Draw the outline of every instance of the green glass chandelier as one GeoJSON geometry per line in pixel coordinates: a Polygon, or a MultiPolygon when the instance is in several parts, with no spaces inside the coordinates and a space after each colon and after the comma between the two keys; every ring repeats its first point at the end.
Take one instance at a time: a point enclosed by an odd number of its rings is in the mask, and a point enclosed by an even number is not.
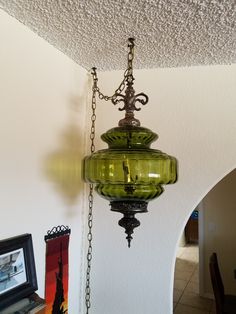
{"type": "Polygon", "coordinates": [[[134,82],[133,71],[134,39],[130,37],[129,41],[128,66],[125,72],[123,80],[113,96],[108,97],[101,93],[97,85],[97,76],[95,67],[92,71],[93,79],[93,86],[92,109],[93,107],[91,134],[90,137],[92,141],[91,148],[91,155],[84,158],[83,169],[83,174],[84,180],[92,186],[95,185],[95,189],[98,194],[109,201],[112,211],[123,213],[123,217],[119,221],[119,225],[125,228],[129,248],[132,238],[133,230],[141,224],[134,214],[147,212],[148,202],[160,196],[163,191],[163,185],[177,182],[177,159],[158,150],[150,148],[151,143],[157,139],[158,135],[147,128],[140,126],[140,121],[134,117],[134,112],[141,109],[135,105],[138,103],[144,105],[148,102],[148,97],[143,93],[136,94],[133,86],[134,82]],[[108,148],[95,152],[94,142],[96,117],[95,113],[96,103],[96,93],[100,99],[110,100],[115,105],[123,102],[123,107],[118,109],[125,112],[125,117],[119,121],[118,126],[111,129],[101,135],[101,139],[108,144],[108,148]]]}

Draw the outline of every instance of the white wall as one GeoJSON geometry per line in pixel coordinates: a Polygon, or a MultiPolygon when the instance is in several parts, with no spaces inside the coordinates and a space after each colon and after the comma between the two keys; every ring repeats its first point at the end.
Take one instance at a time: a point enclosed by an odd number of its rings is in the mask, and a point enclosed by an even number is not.
{"type": "Polygon", "coordinates": [[[70,313],[79,313],[79,306],[81,263],[82,216],[83,187],[78,179],[78,198],[76,203],[68,203],[69,199],[64,197],[57,187],[47,176],[45,170],[45,163],[47,159],[53,152],[66,151],[63,134],[73,126],[77,126],[78,140],[76,151],[79,165],[83,154],[85,109],[86,105],[82,95],[87,91],[83,88],[87,79],[85,70],[84,70],[14,19],[5,14],[0,9],[0,36],[1,40],[0,53],[0,219],[1,223],[0,232],[0,239],[6,238],[24,233],[32,233],[39,287],[39,295],[44,296],[44,283],[45,251],[44,234],[55,225],[69,225],[72,230],[70,246],[70,313]],[[71,98],[75,98],[73,105],[71,98]]]}
{"type": "MultiPolygon", "coordinates": [[[[92,305],[91,314],[170,314],[172,310],[172,297],[175,254],[178,241],[189,215],[206,193],[227,173],[235,167],[235,139],[236,65],[230,66],[200,67],[178,69],[144,70],[135,71],[135,88],[137,92],[144,91],[150,96],[150,103],[137,114],[143,124],[160,134],[160,138],[153,147],[157,147],[177,157],[180,163],[180,175],[178,184],[166,188],[166,192],[158,199],[149,204],[149,213],[140,215],[141,225],[135,232],[131,249],[127,248],[124,232],[117,224],[120,215],[110,212],[108,202],[96,197],[94,212],[94,251],[92,277],[92,305]]],[[[70,275],[70,314],[78,313],[79,302],[84,302],[80,292],[81,240],[82,227],[81,219],[83,187],[75,206],[67,205],[62,196],[44,174],[43,167],[45,158],[63,144],[61,135],[73,121],[78,126],[83,140],[84,132],[85,101],[81,101],[86,74],[83,70],[14,20],[2,13],[0,20],[1,41],[0,76],[1,99],[0,128],[1,161],[0,165],[1,181],[1,195],[0,200],[1,218],[0,239],[24,232],[33,233],[40,294],[43,294],[45,245],[42,237],[50,226],[65,223],[72,227],[70,275]],[[78,112],[72,112],[70,98],[74,94],[80,98],[78,112]]],[[[99,103],[98,108],[97,133],[99,134],[114,126],[122,115],[109,103],[99,103]]],[[[99,82],[104,93],[112,93],[122,78],[122,72],[99,73],[99,82]]],[[[106,146],[98,139],[97,148],[106,146]]],[[[77,147],[83,148],[83,141],[77,147]]]]}
{"type": "Polygon", "coordinates": [[[213,251],[217,253],[221,273],[225,288],[225,292],[229,294],[236,294],[236,280],[234,276],[234,269],[236,269],[236,230],[235,226],[236,216],[236,196],[235,192],[236,184],[236,170],[234,170],[218,183],[207,195],[203,200],[204,241],[203,245],[204,265],[204,292],[208,294],[212,293],[212,288],[209,273],[209,258],[213,251]]]}
{"type": "MultiPolygon", "coordinates": [[[[121,215],[110,212],[108,202],[97,197],[94,210],[94,248],[93,271],[93,305],[91,313],[102,314],[170,314],[172,310],[172,297],[174,268],[176,248],[184,227],[191,212],[205,195],[221,178],[235,167],[236,145],[235,141],[236,127],[236,65],[229,66],[199,67],[172,69],[148,70],[141,70],[135,71],[135,92],[146,92],[150,98],[150,102],[136,115],[141,121],[142,125],[150,128],[161,136],[154,146],[177,157],[179,161],[179,180],[177,184],[168,187],[162,196],[149,204],[149,213],[140,215],[141,226],[135,230],[134,239],[130,249],[128,249],[123,229],[116,224],[121,215]]],[[[97,113],[97,134],[101,134],[111,127],[115,126],[123,115],[110,103],[101,102],[98,106],[97,113]]],[[[122,77],[122,72],[106,72],[99,74],[99,83],[102,91],[110,95],[118,84],[122,77]]],[[[107,146],[97,139],[97,148],[107,146]]]]}

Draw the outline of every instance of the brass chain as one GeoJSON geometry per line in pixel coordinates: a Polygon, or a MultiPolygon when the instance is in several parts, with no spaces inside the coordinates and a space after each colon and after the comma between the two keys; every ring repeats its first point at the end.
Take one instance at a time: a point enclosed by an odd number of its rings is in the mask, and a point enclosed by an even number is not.
{"type": "MultiPolygon", "coordinates": [[[[133,75],[133,68],[132,64],[134,56],[134,44],[133,39],[129,39],[129,43],[128,48],[129,46],[128,61],[128,66],[124,74],[123,79],[118,88],[117,88],[112,96],[107,96],[103,94],[100,90],[97,85],[98,80],[96,70],[96,68],[92,68],[92,72],[91,72],[93,80],[92,93],[92,104],[91,109],[92,107],[91,123],[90,136],[91,144],[90,149],[91,155],[95,150],[95,132],[96,110],[96,92],[99,98],[106,101],[115,99],[119,93],[123,91],[125,87],[125,83],[131,80],[132,81],[134,80],[133,75]]],[[[89,310],[91,306],[91,290],[90,283],[92,255],[92,242],[93,238],[92,234],[93,220],[93,206],[94,198],[93,194],[94,188],[92,183],[89,186],[88,205],[89,203],[88,220],[88,231],[87,238],[88,242],[87,259],[86,282],[85,292],[85,296],[86,314],[89,314],[89,310]]]]}
{"type": "Polygon", "coordinates": [[[89,187],[89,195],[88,199],[89,203],[88,224],[88,232],[87,237],[88,243],[87,258],[87,262],[86,281],[85,299],[86,307],[86,314],[88,314],[91,306],[91,297],[90,278],[91,269],[92,253],[92,236],[93,216],[93,184],[90,184],[89,187]]]}
{"type": "MultiPolygon", "coordinates": [[[[93,199],[94,201],[93,192],[93,184],[89,184],[89,191],[88,202],[89,206],[88,219],[88,231],[87,238],[88,242],[87,259],[86,281],[85,295],[86,313],[87,314],[89,314],[89,310],[91,306],[91,298],[90,277],[91,270],[92,252],[92,241],[93,213],[93,199]]],[[[94,144],[95,136],[95,132],[96,110],[96,91],[97,81],[96,72],[94,68],[92,73],[93,77],[92,99],[92,108],[91,123],[90,138],[91,142],[90,151],[92,154],[95,150],[95,142],[94,144]]]]}
{"type": "Polygon", "coordinates": [[[134,51],[134,40],[133,38],[129,38],[129,46],[128,44],[129,49],[128,58],[128,62],[126,77],[126,81],[129,82],[131,81],[132,82],[134,81],[133,72],[133,67],[134,51]]]}
{"type": "Polygon", "coordinates": [[[128,59],[128,64],[127,68],[124,73],[123,78],[118,88],[117,88],[112,96],[109,96],[105,95],[102,93],[97,85],[98,80],[96,72],[96,68],[93,68],[92,77],[93,75],[93,80],[96,80],[96,84],[95,84],[94,88],[98,94],[99,99],[107,101],[112,100],[114,100],[117,96],[117,94],[120,94],[125,88],[125,83],[131,80],[132,81],[134,80],[133,75],[133,69],[134,49],[134,39],[132,38],[130,38],[128,48],[129,46],[128,59]]]}

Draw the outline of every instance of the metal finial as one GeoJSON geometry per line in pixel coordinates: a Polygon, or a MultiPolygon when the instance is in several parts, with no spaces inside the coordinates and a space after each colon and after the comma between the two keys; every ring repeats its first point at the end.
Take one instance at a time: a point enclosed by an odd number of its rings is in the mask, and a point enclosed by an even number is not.
{"type": "Polygon", "coordinates": [[[125,228],[125,232],[127,235],[126,240],[127,238],[128,244],[129,249],[130,247],[131,241],[133,238],[132,236],[134,228],[138,227],[140,224],[139,220],[135,218],[135,214],[134,213],[126,212],[128,213],[124,213],[123,212],[124,216],[123,218],[119,220],[118,224],[124,228],[125,228]]]}

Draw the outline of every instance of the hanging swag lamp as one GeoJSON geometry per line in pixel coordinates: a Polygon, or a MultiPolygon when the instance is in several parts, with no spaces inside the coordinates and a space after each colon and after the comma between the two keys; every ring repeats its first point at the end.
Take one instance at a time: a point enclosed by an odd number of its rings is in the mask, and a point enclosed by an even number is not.
{"type": "Polygon", "coordinates": [[[134,214],[147,212],[147,208],[148,202],[161,195],[163,191],[163,185],[168,184],[175,183],[177,179],[177,159],[158,150],[150,148],[151,143],[158,138],[157,134],[146,128],[140,126],[140,121],[134,117],[134,111],[142,110],[135,105],[138,103],[145,105],[148,101],[148,96],[143,93],[136,94],[133,86],[134,82],[133,71],[134,39],[130,37],[128,46],[129,50],[128,57],[128,67],[124,74],[124,78],[114,95],[109,97],[101,93],[97,85],[97,80],[96,68],[92,68],[93,81],[92,112],[92,124],[90,137],[91,141],[91,155],[84,158],[83,172],[84,180],[90,183],[90,194],[94,183],[96,192],[104,198],[110,201],[111,210],[122,213],[124,217],[119,220],[119,225],[125,228],[129,248],[132,237],[133,229],[141,224],[134,214]],[[94,142],[96,117],[95,113],[96,103],[96,93],[100,99],[109,100],[115,105],[119,103],[123,103],[123,107],[118,109],[125,112],[125,117],[119,121],[118,127],[113,128],[101,135],[101,139],[108,144],[109,148],[95,152],[94,142]]]}

